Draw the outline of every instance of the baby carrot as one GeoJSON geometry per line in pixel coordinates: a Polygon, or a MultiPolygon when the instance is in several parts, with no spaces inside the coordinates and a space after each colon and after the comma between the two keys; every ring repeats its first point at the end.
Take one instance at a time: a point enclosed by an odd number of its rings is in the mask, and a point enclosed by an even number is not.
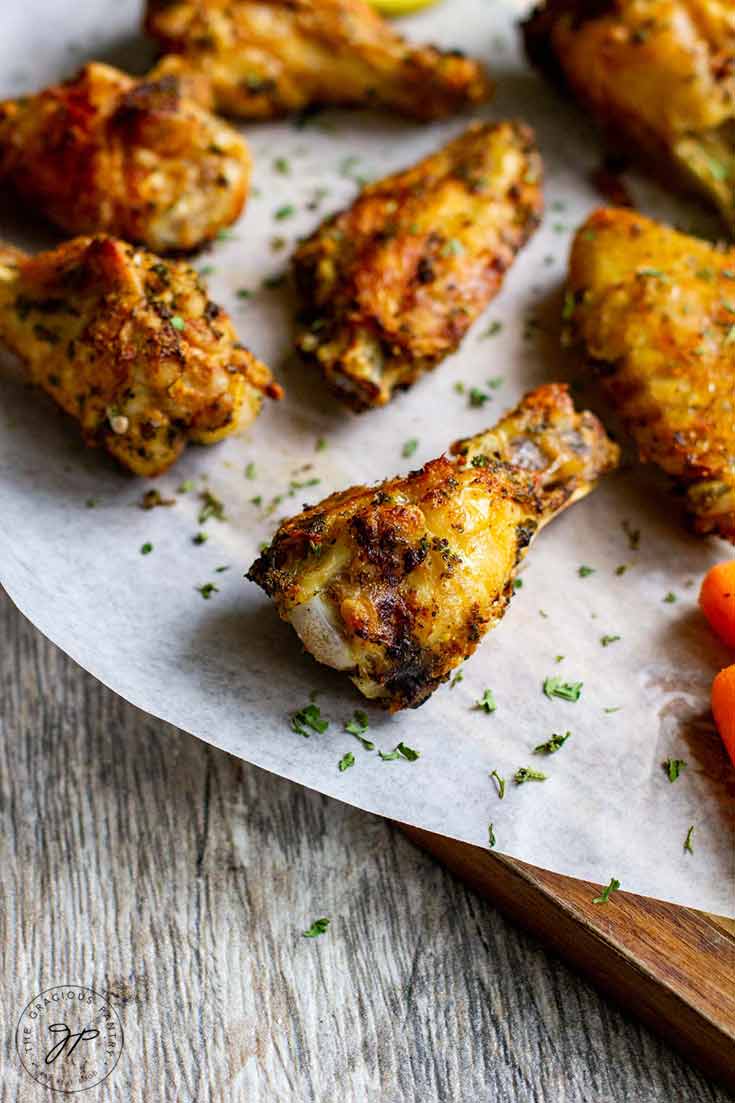
{"type": "Polygon", "coordinates": [[[735,766],[735,664],[722,670],[713,680],[711,699],[713,713],[719,733],[735,766]]]}
{"type": "Polygon", "coordinates": [[[730,646],[735,647],[735,560],[718,563],[708,571],[704,579],[700,590],[699,603],[704,614],[713,629],[722,640],[730,646]]]}

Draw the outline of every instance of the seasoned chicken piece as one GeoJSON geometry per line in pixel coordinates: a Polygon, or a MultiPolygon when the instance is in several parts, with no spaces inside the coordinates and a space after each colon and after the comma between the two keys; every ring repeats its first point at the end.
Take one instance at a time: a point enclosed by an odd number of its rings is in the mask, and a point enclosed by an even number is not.
{"type": "Polygon", "coordinates": [[[475,124],[446,146],[410,168],[365,187],[350,209],[329,218],[293,255],[294,280],[304,303],[296,345],[308,360],[318,366],[337,395],[357,409],[385,404],[396,388],[405,388],[456,349],[470,325],[499,290],[506,270],[538,224],[543,204],[540,160],[531,130],[520,123],[475,124]]]}
{"type": "Polygon", "coordinates": [[[414,46],[405,41],[363,0],[149,0],[146,28],[174,57],[165,58],[159,72],[205,73],[210,81],[212,103],[223,113],[246,118],[266,118],[319,105],[382,106],[425,121],[453,114],[490,97],[490,84],[481,65],[455,51],[441,51],[431,46],[414,46]]]}
{"type": "Polygon", "coordinates": [[[571,257],[567,309],[572,333],[601,368],[603,384],[637,444],[642,460],[655,462],[687,489],[687,503],[697,531],[735,540],[735,254],[673,230],[627,210],[605,209],[594,213],[576,234],[571,257]]]}
{"type": "Polygon", "coordinates": [[[576,413],[564,385],[550,384],[531,393],[492,430],[453,445],[451,457],[442,456],[407,476],[389,480],[376,487],[358,486],[334,495],[281,525],[270,546],[251,567],[247,576],[262,587],[317,660],[349,674],[363,694],[393,711],[422,704],[501,618],[512,595],[515,571],[535,533],[560,510],[590,492],[597,478],[617,465],[618,451],[593,413],[576,413]]]}
{"type": "Polygon", "coordinates": [[[233,129],[180,93],[177,78],[171,75],[155,81],[137,81],[109,66],[91,62],[74,79],[33,96],[0,104],[0,182],[13,188],[26,204],[34,206],[65,230],[75,233],[106,232],[145,244],[161,252],[194,249],[238,218],[247,196],[251,165],[247,145],[233,129]]]}
{"type": "Polygon", "coordinates": [[[182,261],[166,263],[154,255],[107,236],[75,238],[54,250],[30,258],[11,248],[0,246],[0,339],[26,363],[31,380],[44,388],[65,411],[79,420],[87,444],[102,445],[122,464],[138,475],[160,475],[174,463],[188,441],[212,444],[252,421],[258,415],[263,394],[280,398],[280,388],[271,379],[268,369],[239,343],[228,315],[210,300],[195,271],[182,261]]]}
{"type": "Polygon", "coordinates": [[[730,230],[735,232],[735,5],[729,0],[549,0],[539,5],[525,25],[526,44],[532,60],[566,79],[573,90],[610,129],[635,142],[671,182],[671,177],[693,187],[718,207],[730,230]]]}

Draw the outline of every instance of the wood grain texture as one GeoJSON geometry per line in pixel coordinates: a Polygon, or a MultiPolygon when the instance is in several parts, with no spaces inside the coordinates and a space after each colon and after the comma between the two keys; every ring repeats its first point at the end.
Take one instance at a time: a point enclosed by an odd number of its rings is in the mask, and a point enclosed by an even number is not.
{"type": "Polygon", "coordinates": [[[726,1103],[728,1097],[639,1024],[617,1011],[584,982],[385,822],[257,770],[145,716],[105,689],[46,641],[0,596],[0,936],[4,965],[0,1013],[0,1103],[34,1103],[49,1096],[22,1071],[12,1040],[17,1018],[27,999],[50,984],[79,983],[109,994],[123,1020],[126,1046],[118,1067],[101,1087],[76,1097],[104,1103],[353,1103],[409,1103],[419,1099],[471,1103],[642,1103],[726,1103]],[[321,914],[333,919],[324,937],[306,941],[299,933],[321,914]]]}
{"type": "Polygon", "coordinates": [[[621,1003],[729,1088],[735,1090],[735,924],[727,919],[621,891],[614,893],[605,906],[594,903],[601,886],[546,871],[525,863],[419,829],[403,827],[405,833],[470,885],[550,946],[621,1003]]]}

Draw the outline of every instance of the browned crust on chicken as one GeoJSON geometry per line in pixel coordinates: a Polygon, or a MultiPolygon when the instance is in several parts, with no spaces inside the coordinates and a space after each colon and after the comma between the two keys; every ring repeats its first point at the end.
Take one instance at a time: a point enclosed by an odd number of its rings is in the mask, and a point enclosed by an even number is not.
{"type": "Polygon", "coordinates": [[[157,475],[170,468],[189,440],[208,444],[220,440],[257,417],[264,393],[277,398],[281,392],[267,368],[239,343],[227,313],[210,300],[196,272],[182,261],[166,262],[144,250],[106,236],[73,239],[55,250],[30,258],[13,249],[0,248],[0,339],[26,363],[31,380],[45,389],[64,410],[80,422],[86,444],[105,447],[124,466],[139,475],[157,475]]]}
{"type": "Polygon", "coordinates": [[[164,58],[160,72],[207,74],[210,100],[223,113],[248,118],[267,118],[320,105],[383,106],[426,121],[447,116],[490,98],[490,84],[481,65],[455,51],[443,51],[429,45],[413,46],[401,36],[364,0],[156,0],[149,0],[146,28],[173,57],[164,58]]]}
{"type": "Polygon", "coordinates": [[[601,376],[605,388],[637,444],[642,460],[656,463],[687,489],[687,504],[697,531],[735,540],[735,251],[713,246],[625,209],[605,209],[595,212],[578,231],[571,253],[568,308],[572,337],[582,343],[601,376]]]}
{"type": "Polygon", "coordinates": [[[420,705],[477,646],[484,634],[500,620],[512,595],[516,568],[535,532],[565,506],[589,492],[598,478],[617,464],[618,451],[592,413],[576,413],[564,385],[550,384],[531,393],[492,430],[454,445],[452,457],[442,456],[407,476],[389,480],[376,487],[359,486],[336,494],[281,524],[271,544],[251,567],[247,575],[272,597],[282,618],[293,623],[306,647],[322,661],[348,672],[363,693],[393,711],[420,705]]]}
{"type": "Polygon", "coordinates": [[[294,278],[303,303],[296,345],[308,361],[316,365],[337,395],[356,409],[387,403],[396,389],[407,387],[456,349],[469,327],[501,287],[504,274],[540,220],[543,202],[541,162],[531,129],[520,123],[474,124],[452,142],[410,168],[366,186],[349,209],[331,217],[297,248],[293,261],[294,278]]]}
{"type": "Polygon", "coordinates": [[[137,81],[108,65],[90,63],[73,79],[27,98],[0,103],[0,180],[24,201],[71,233],[105,232],[144,244],[160,252],[188,251],[201,245],[239,217],[247,195],[251,165],[246,143],[233,129],[181,94],[178,79],[171,75],[154,81],[137,81]]]}
{"type": "Polygon", "coordinates": [[[566,83],[618,139],[633,140],[665,182],[697,190],[719,209],[731,231],[735,230],[735,8],[729,0],[548,0],[538,6],[523,27],[530,59],[566,83]]]}

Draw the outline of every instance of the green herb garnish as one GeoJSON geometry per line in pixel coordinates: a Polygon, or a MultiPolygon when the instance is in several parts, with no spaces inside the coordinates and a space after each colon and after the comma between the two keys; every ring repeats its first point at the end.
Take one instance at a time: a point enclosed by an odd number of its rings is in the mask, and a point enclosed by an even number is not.
{"type": "Polygon", "coordinates": [[[153,544],[149,542],[145,542],[140,549],[140,554],[145,555],[150,554],[153,550],[153,544]]]}
{"type": "Polygon", "coordinates": [[[206,583],[196,588],[197,590],[205,600],[209,600],[213,593],[219,592],[219,588],[213,583],[206,583]]]}
{"type": "Polygon", "coordinates": [[[418,447],[419,442],[417,438],[411,438],[403,443],[401,455],[405,458],[409,458],[414,455],[418,447]]]}
{"type": "Polygon", "coordinates": [[[354,754],[348,750],[338,762],[338,768],[340,772],[342,772],[355,765],[355,759],[354,754]]]}
{"type": "Polygon", "coordinates": [[[600,895],[594,898],[592,902],[595,904],[608,904],[611,894],[620,888],[620,882],[617,878],[612,877],[608,885],[602,889],[600,895]]]}
{"type": "Polygon", "coordinates": [[[503,800],[505,793],[505,789],[506,783],[504,778],[499,774],[497,770],[493,770],[490,774],[490,778],[494,780],[497,786],[498,794],[499,799],[503,800]]]}
{"type": "Polygon", "coordinates": [[[534,753],[541,753],[550,754],[555,753],[561,748],[571,735],[569,730],[562,735],[557,733],[553,733],[550,739],[543,743],[538,745],[534,749],[534,753]]]}
{"type": "Polygon", "coordinates": [[[670,758],[662,762],[662,767],[666,772],[670,783],[675,782],[680,776],[682,769],[686,768],[687,764],[685,760],[670,758]]]}
{"type": "Polygon", "coordinates": [[[544,680],[543,687],[543,691],[546,696],[550,698],[554,697],[573,702],[578,701],[581,695],[583,684],[582,682],[571,683],[565,682],[560,678],[553,676],[549,676],[544,680]]]}
{"type": "Polygon", "coordinates": [[[531,780],[536,781],[546,781],[548,776],[541,772],[528,767],[520,767],[516,772],[513,777],[514,782],[519,785],[531,780]]]}
{"type": "Polygon", "coordinates": [[[302,932],[303,937],[310,938],[318,937],[326,932],[330,923],[330,919],[326,917],[322,917],[315,920],[307,930],[302,932]]]}
{"type": "Polygon", "coordinates": [[[493,713],[498,708],[494,696],[492,689],[485,689],[483,695],[476,703],[476,708],[483,710],[488,714],[493,713]]]}
{"type": "Polygon", "coordinates": [[[322,718],[320,708],[313,702],[291,715],[291,727],[296,733],[306,737],[310,736],[311,732],[306,730],[307,727],[319,733],[326,731],[329,725],[329,719],[322,718]]]}

